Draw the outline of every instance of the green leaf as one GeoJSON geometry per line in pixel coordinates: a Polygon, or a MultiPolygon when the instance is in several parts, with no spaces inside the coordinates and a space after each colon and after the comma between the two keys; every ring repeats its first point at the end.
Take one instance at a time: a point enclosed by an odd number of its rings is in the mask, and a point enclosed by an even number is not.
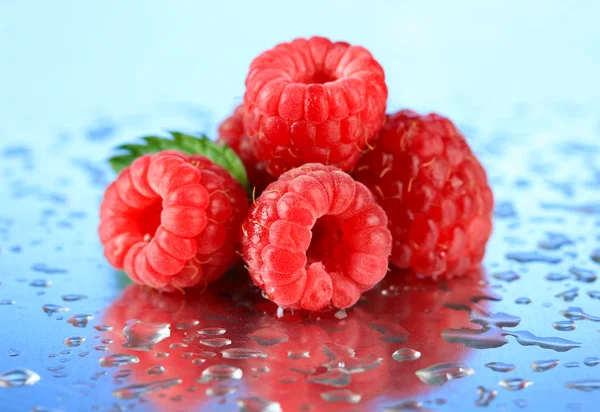
{"type": "Polygon", "coordinates": [[[249,191],[249,184],[245,168],[242,162],[235,152],[225,144],[220,144],[212,141],[203,135],[197,137],[179,132],[175,131],[168,131],[173,139],[157,136],[146,136],[142,137],[143,143],[124,144],[117,147],[118,153],[109,159],[109,162],[114,171],[118,173],[133,162],[137,158],[145,154],[156,153],[165,150],[175,150],[190,154],[198,154],[206,157],[215,163],[223,167],[249,191]]]}

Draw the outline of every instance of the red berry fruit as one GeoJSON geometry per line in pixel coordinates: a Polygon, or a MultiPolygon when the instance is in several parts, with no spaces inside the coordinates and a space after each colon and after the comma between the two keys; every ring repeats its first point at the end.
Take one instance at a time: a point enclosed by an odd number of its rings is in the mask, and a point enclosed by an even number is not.
{"type": "Polygon", "coordinates": [[[189,287],[214,280],[222,275],[229,266],[237,260],[235,251],[240,223],[247,209],[247,198],[243,187],[224,169],[203,156],[189,155],[174,151],[164,151],[156,154],[139,156],[132,164],[121,171],[116,181],[107,187],[100,209],[100,219],[99,234],[106,258],[112,266],[126,272],[135,282],[166,290],[189,287]]]}
{"type": "Polygon", "coordinates": [[[261,193],[266,187],[269,184],[275,180],[266,170],[264,162],[258,161],[253,151],[250,140],[244,131],[243,120],[245,111],[243,105],[239,105],[235,110],[233,114],[222,122],[218,129],[219,142],[223,142],[236,152],[244,164],[250,183],[255,189],[257,193],[261,193]]]}
{"type": "Polygon", "coordinates": [[[391,262],[399,268],[411,268],[419,273],[435,277],[459,275],[479,265],[483,257],[486,243],[492,231],[493,194],[488,184],[485,170],[472,152],[463,136],[448,119],[436,114],[420,115],[412,111],[405,110],[389,116],[386,124],[379,134],[375,149],[361,158],[353,176],[372,190],[378,202],[387,213],[393,240],[391,262]]]}
{"type": "Polygon", "coordinates": [[[330,306],[337,308],[346,308],[356,303],[362,292],[370,289],[386,275],[391,247],[391,235],[387,227],[387,218],[382,208],[376,204],[373,195],[365,186],[355,181],[347,174],[334,167],[317,164],[308,164],[287,172],[269,186],[250,208],[247,219],[243,224],[242,254],[254,283],[262,289],[270,299],[281,307],[317,310],[330,306]]]}
{"type": "Polygon", "coordinates": [[[272,175],[277,176],[292,168],[313,162],[336,166],[346,171],[351,169],[359,159],[361,150],[365,148],[384,124],[387,95],[384,72],[381,66],[365,48],[342,42],[334,42],[322,37],[313,37],[309,39],[299,38],[289,43],[282,43],[258,56],[251,64],[246,80],[246,91],[244,97],[246,134],[250,137],[258,159],[265,162],[267,169],[272,175]]]}

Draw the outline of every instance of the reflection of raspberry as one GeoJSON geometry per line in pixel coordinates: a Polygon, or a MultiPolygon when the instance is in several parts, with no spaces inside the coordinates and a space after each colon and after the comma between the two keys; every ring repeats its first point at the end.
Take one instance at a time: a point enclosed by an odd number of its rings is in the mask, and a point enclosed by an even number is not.
{"type": "Polygon", "coordinates": [[[244,105],[246,109],[245,126],[259,159],[265,162],[268,172],[278,177],[288,169],[312,162],[334,165],[346,171],[356,165],[362,149],[366,147],[384,123],[387,92],[383,69],[367,49],[342,42],[334,43],[323,37],[313,37],[309,39],[298,38],[290,43],[282,43],[258,56],[251,64],[247,78],[244,105]]]}
{"type": "Polygon", "coordinates": [[[491,216],[493,205],[493,197],[484,169],[473,154],[464,138],[457,130],[450,120],[436,114],[421,116],[411,111],[401,111],[390,116],[379,136],[376,149],[363,157],[357,166],[354,177],[372,190],[381,206],[386,210],[393,239],[391,262],[401,268],[410,267],[423,274],[434,276],[443,275],[450,276],[463,273],[481,262],[492,227],[491,216]]]}
{"type": "Polygon", "coordinates": [[[115,182],[107,187],[101,206],[99,234],[108,260],[115,268],[124,270],[136,283],[142,283],[161,289],[189,287],[218,278],[235,260],[235,241],[241,217],[245,215],[247,202],[244,190],[239,183],[232,178],[226,170],[202,156],[184,154],[172,151],[165,151],[154,155],[145,155],[136,159],[131,166],[122,171],[115,182]]]}
{"type": "Polygon", "coordinates": [[[340,308],[352,306],[358,299],[363,291],[370,289],[384,277],[387,271],[387,261],[391,248],[391,236],[387,227],[387,218],[383,210],[376,204],[372,195],[366,187],[356,182],[347,174],[333,167],[316,164],[308,164],[300,168],[289,171],[268,187],[250,210],[246,221],[243,225],[243,257],[256,284],[265,291],[269,298],[282,307],[316,310],[329,306],[340,308]]]}
{"type": "Polygon", "coordinates": [[[243,162],[251,184],[256,188],[256,193],[261,193],[267,185],[275,180],[266,170],[264,163],[257,160],[252,148],[250,140],[245,133],[243,126],[244,109],[243,105],[239,105],[231,116],[224,120],[220,125],[218,130],[219,142],[223,142],[233,149],[243,162]]]}

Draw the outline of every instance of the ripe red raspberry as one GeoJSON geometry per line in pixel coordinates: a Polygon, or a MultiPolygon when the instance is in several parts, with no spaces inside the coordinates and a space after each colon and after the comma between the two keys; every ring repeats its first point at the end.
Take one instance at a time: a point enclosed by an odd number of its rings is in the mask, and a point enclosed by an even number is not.
{"type": "Polygon", "coordinates": [[[218,129],[219,142],[224,142],[240,157],[245,167],[251,185],[256,188],[256,193],[261,193],[266,187],[269,184],[275,180],[266,170],[264,162],[258,161],[252,149],[250,140],[244,132],[243,121],[245,111],[243,105],[239,105],[235,110],[233,114],[222,122],[218,129]]]}
{"type": "Polygon", "coordinates": [[[282,174],[277,182],[271,183],[251,208],[243,225],[242,254],[254,283],[262,289],[272,301],[282,307],[318,310],[328,306],[343,308],[351,306],[358,300],[362,292],[370,289],[382,279],[387,272],[389,255],[391,250],[391,235],[387,227],[387,218],[383,209],[376,204],[372,194],[365,186],[355,181],[347,174],[333,167],[319,164],[309,164],[282,174]]]}
{"type": "Polygon", "coordinates": [[[106,258],[113,267],[124,270],[136,283],[142,283],[160,289],[169,290],[193,286],[201,282],[209,282],[221,276],[236,259],[235,247],[240,223],[247,210],[247,198],[243,188],[226,170],[202,156],[185,154],[173,151],[164,151],[153,155],[145,155],[138,158],[128,167],[122,170],[117,179],[106,190],[100,209],[100,219],[99,234],[106,258]]]}
{"type": "Polygon", "coordinates": [[[334,42],[322,37],[313,37],[309,39],[299,38],[289,43],[282,43],[258,56],[251,64],[246,81],[246,91],[244,97],[246,134],[250,137],[258,159],[265,162],[267,169],[272,175],[277,176],[294,167],[313,162],[336,166],[346,171],[352,168],[358,160],[360,153],[369,143],[384,124],[387,95],[384,72],[381,66],[365,48],[342,42],[334,42]]]}
{"type": "Polygon", "coordinates": [[[420,115],[407,109],[389,116],[386,124],[379,134],[375,149],[361,158],[353,176],[372,190],[377,200],[387,213],[393,240],[391,262],[399,268],[411,268],[417,272],[435,277],[442,275],[449,276],[461,274],[481,263],[492,228],[493,195],[487,181],[485,170],[471,151],[465,139],[449,119],[436,114],[420,115]]]}

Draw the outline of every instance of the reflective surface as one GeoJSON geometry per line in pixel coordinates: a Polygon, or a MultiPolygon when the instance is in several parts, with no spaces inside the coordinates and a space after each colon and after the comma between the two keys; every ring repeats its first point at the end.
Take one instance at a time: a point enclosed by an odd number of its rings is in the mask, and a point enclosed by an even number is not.
{"type": "Polygon", "coordinates": [[[416,5],[341,11],[343,3],[328,5],[343,17],[332,22],[327,13],[313,17],[310,5],[289,22],[289,10],[266,11],[254,2],[231,11],[195,6],[129,8],[77,6],[65,11],[52,5],[33,14],[18,4],[0,3],[2,69],[0,119],[0,411],[60,410],[166,410],[317,410],[538,410],[596,410],[600,392],[600,180],[600,119],[598,111],[600,56],[593,53],[599,33],[591,11],[530,3],[529,9],[494,6],[471,8],[459,3],[447,10],[416,5]],[[168,296],[133,284],[106,263],[96,234],[98,205],[104,188],[114,177],[104,162],[112,147],[142,134],[169,129],[213,133],[216,125],[240,100],[245,72],[252,56],[275,42],[314,32],[361,43],[374,51],[386,70],[390,91],[390,111],[408,106],[421,111],[436,110],[456,120],[487,168],[496,198],[495,228],[482,271],[438,284],[406,272],[394,271],[353,308],[335,313],[283,313],[259,294],[239,268],[206,290],[168,296]],[[367,19],[374,28],[359,30],[367,19]]]}

